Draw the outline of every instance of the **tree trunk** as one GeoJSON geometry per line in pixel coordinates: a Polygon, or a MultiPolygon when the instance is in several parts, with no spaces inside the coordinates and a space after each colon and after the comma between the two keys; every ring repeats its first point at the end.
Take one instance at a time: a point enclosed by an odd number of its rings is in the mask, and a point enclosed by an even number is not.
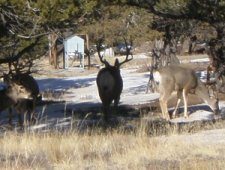
{"type": "Polygon", "coordinates": [[[56,42],[58,37],[57,34],[53,33],[49,35],[49,49],[50,47],[49,54],[49,64],[54,66],[55,70],[56,69],[60,68],[58,66],[58,61],[57,50],[57,46],[56,42]]]}
{"type": "Polygon", "coordinates": [[[88,69],[90,69],[91,65],[91,57],[89,49],[89,37],[87,33],[86,36],[86,48],[88,52],[88,56],[87,54],[88,60],[88,69]]]}

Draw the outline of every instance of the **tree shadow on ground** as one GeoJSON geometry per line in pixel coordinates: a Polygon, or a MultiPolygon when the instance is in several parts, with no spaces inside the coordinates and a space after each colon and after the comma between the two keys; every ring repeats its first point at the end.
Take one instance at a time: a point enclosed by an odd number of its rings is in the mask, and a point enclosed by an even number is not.
{"type": "Polygon", "coordinates": [[[95,82],[96,78],[90,78],[78,79],[74,78],[74,80],[69,79],[55,78],[48,78],[44,79],[41,79],[37,80],[39,87],[41,91],[48,89],[55,90],[65,90],[71,88],[79,88],[86,87],[90,86],[95,82]]]}
{"type": "MultiPolygon", "coordinates": [[[[30,127],[30,130],[40,132],[52,132],[50,131],[64,132],[72,129],[79,133],[94,132],[106,132],[110,131],[114,129],[126,133],[137,133],[142,127],[143,132],[151,136],[163,135],[173,133],[174,129],[178,132],[190,132],[198,130],[205,128],[212,127],[217,120],[199,121],[190,122],[182,123],[173,123],[161,118],[161,114],[157,103],[151,104],[139,105],[135,106],[123,105],[119,105],[117,113],[113,112],[113,107],[110,109],[112,110],[109,121],[105,123],[101,109],[101,103],[96,103],[88,102],[76,104],[68,104],[65,102],[41,101],[38,105],[37,111],[39,115],[38,123],[34,126],[30,127]],[[151,112],[157,112],[157,114],[148,114],[151,112]],[[88,106],[83,108],[83,105],[88,106]]],[[[188,108],[194,112],[200,110],[210,110],[205,104],[201,106],[192,106],[188,108]]],[[[1,113],[1,132],[5,131],[4,128],[7,124],[8,118],[6,114],[4,118],[1,113]]],[[[16,128],[17,117],[15,113],[14,118],[14,128],[16,128]]],[[[183,107],[178,110],[182,112],[183,107]]]]}

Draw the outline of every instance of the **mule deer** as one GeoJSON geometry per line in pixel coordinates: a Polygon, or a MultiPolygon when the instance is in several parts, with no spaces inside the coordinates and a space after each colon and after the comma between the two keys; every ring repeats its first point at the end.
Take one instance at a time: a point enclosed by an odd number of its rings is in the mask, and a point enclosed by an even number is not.
{"type": "Polygon", "coordinates": [[[17,94],[15,90],[16,89],[14,89],[11,87],[4,87],[4,88],[0,90],[0,100],[1,98],[0,107],[0,112],[1,112],[6,109],[10,107],[16,103],[17,101],[17,94]]]}
{"type": "Polygon", "coordinates": [[[176,112],[179,105],[182,97],[183,97],[184,105],[184,117],[186,118],[188,117],[187,112],[187,97],[188,93],[193,92],[199,97],[208,105],[209,105],[212,110],[217,114],[219,110],[218,103],[217,99],[213,98],[210,97],[207,89],[205,85],[199,80],[197,76],[193,70],[176,65],[171,65],[169,66],[163,67],[160,69],[154,72],[153,76],[158,86],[158,90],[160,94],[160,96],[159,100],[162,113],[164,118],[169,119],[169,115],[167,105],[168,100],[172,92],[175,91],[177,92],[177,103],[175,109],[173,113],[173,117],[177,116],[176,115],[176,112]]]}
{"type": "Polygon", "coordinates": [[[30,74],[26,73],[18,73],[14,74],[10,73],[12,74],[5,74],[3,75],[4,81],[6,84],[11,85],[16,85],[20,86],[21,93],[24,93],[28,95],[28,98],[32,98],[36,99],[40,98],[39,89],[39,87],[36,81],[30,74]]]}
{"type": "Polygon", "coordinates": [[[27,112],[29,121],[30,122],[33,111],[36,105],[37,100],[40,100],[41,98],[39,92],[39,88],[37,83],[35,79],[30,75],[26,73],[20,73],[14,74],[10,73],[12,74],[4,74],[4,82],[10,87],[17,87],[17,91],[15,92],[19,95],[18,96],[11,99],[16,99],[16,101],[13,105],[13,106],[18,114],[20,123],[21,123],[22,118],[21,117],[21,113],[26,113],[24,114],[25,116],[27,112]]]}
{"type": "Polygon", "coordinates": [[[0,100],[1,98],[0,107],[0,112],[5,111],[3,110],[9,109],[9,123],[12,124],[12,108],[16,108],[15,109],[18,115],[19,120],[19,124],[22,126],[23,123],[22,122],[21,114],[23,113],[26,115],[28,112],[29,120],[30,122],[31,113],[33,112],[33,108],[34,109],[30,99],[23,99],[24,95],[25,94],[18,93],[18,88],[21,88],[17,86],[7,86],[0,90],[0,100]]]}
{"type": "Polygon", "coordinates": [[[120,73],[120,69],[121,65],[132,60],[133,56],[130,51],[131,50],[128,46],[126,41],[125,39],[126,51],[126,56],[125,60],[121,62],[120,63],[118,59],[116,59],[114,65],[110,65],[105,59],[103,61],[103,57],[100,53],[101,43],[97,44],[97,50],[100,61],[106,66],[100,70],[98,74],[96,79],[99,95],[102,102],[102,106],[103,110],[104,118],[107,122],[108,116],[109,108],[113,100],[114,102],[114,107],[117,108],[119,102],[123,87],[123,81],[120,73]],[[131,57],[128,56],[131,55],[131,57]]]}

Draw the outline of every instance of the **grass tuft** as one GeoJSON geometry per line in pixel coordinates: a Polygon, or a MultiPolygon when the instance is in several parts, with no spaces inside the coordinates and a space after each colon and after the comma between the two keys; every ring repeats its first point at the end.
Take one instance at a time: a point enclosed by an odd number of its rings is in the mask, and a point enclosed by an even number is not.
{"type": "Polygon", "coordinates": [[[186,135],[182,137],[182,135],[172,134],[167,136],[149,137],[144,131],[140,130],[134,134],[130,133],[124,133],[117,130],[113,130],[102,133],[85,133],[81,134],[77,132],[73,131],[61,133],[56,132],[48,133],[24,133],[6,132],[0,139],[1,148],[0,149],[0,165],[1,169],[222,169],[225,165],[225,152],[224,143],[212,145],[206,142],[205,143],[197,137],[193,137],[192,135],[186,135]]]}

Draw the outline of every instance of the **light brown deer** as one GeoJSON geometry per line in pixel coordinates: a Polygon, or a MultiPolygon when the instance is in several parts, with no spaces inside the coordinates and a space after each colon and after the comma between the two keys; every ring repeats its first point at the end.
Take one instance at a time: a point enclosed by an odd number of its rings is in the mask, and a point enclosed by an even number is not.
{"type": "Polygon", "coordinates": [[[114,102],[114,107],[117,108],[120,98],[121,93],[123,88],[123,81],[120,72],[120,68],[123,64],[132,60],[133,56],[130,51],[132,49],[128,48],[128,45],[125,39],[126,49],[126,56],[125,60],[121,62],[120,63],[118,59],[116,59],[114,65],[110,65],[105,59],[103,61],[103,56],[101,56],[100,51],[101,47],[101,43],[98,43],[97,48],[98,54],[100,61],[106,66],[100,70],[98,74],[96,79],[99,95],[102,102],[102,106],[104,117],[106,121],[108,120],[108,116],[109,108],[113,100],[114,102]]]}
{"type": "Polygon", "coordinates": [[[153,76],[156,83],[157,83],[158,89],[160,96],[159,100],[162,113],[164,118],[169,119],[169,115],[167,105],[168,100],[173,91],[177,91],[177,103],[175,109],[173,113],[173,117],[177,116],[176,115],[177,109],[180,103],[181,99],[182,98],[183,98],[184,106],[184,117],[186,118],[188,117],[187,110],[187,99],[188,93],[193,92],[205,102],[213,111],[213,112],[217,114],[219,110],[218,101],[216,98],[212,97],[209,96],[208,90],[205,85],[199,79],[195,73],[194,70],[182,67],[178,65],[172,65],[168,66],[165,66],[154,72],[153,76]]]}

